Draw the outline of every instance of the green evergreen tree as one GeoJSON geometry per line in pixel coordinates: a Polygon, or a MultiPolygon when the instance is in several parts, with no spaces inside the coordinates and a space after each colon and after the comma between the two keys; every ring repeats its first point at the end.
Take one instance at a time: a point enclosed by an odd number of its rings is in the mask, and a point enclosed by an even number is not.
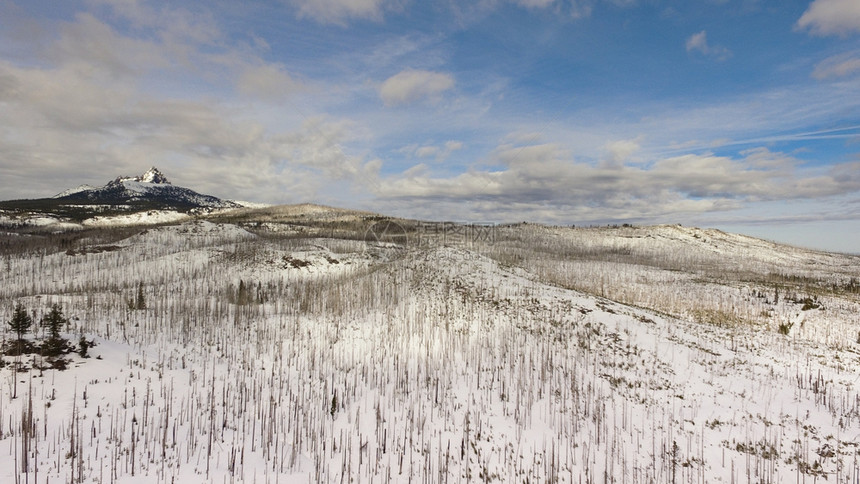
{"type": "Polygon", "coordinates": [[[245,305],[249,303],[248,290],[243,280],[240,280],[238,289],[237,302],[238,305],[245,305]]]}
{"type": "Polygon", "coordinates": [[[18,303],[14,310],[12,320],[8,323],[10,327],[16,334],[19,343],[22,342],[24,334],[29,330],[32,325],[32,319],[22,304],[18,303]]]}
{"type": "Polygon", "coordinates": [[[57,356],[65,351],[67,341],[60,336],[60,331],[63,326],[68,324],[68,319],[64,316],[60,305],[55,303],[51,307],[49,313],[42,318],[41,325],[48,330],[48,338],[44,343],[42,347],[42,353],[47,356],[57,356]]]}
{"type": "Polygon", "coordinates": [[[139,282],[137,296],[135,305],[135,309],[141,310],[142,309],[146,309],[147,305],[146,304],[145,296],[144,295],[142,282],[139,282]]]}

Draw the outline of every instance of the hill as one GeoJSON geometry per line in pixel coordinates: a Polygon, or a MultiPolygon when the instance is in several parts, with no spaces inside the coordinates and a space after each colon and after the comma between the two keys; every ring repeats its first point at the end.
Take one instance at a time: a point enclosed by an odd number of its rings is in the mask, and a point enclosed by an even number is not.
{"type": "Polygon", "coordinates": [[[45,235],[39,250],[7,250],[0,278],[0,317],[7,322],[17,301],[39,315],[58,302],[72,318],[66,336],[93,338],[89,359],[74,356],[68,370],[38,370],[39,361],[6,357],[0,377],[18,380],[16,399],[9,384],[0,391],[0,444],[12,450],[0,457],[0,481],[38,472],[40,479],[147,481],[323,482],[356,481],[705,482],[813,480],[833,476],[838,483],[858,479],[856,436],[860,431],[860,400],[855,383],[860,323],[860,268],[857,257],[811,251],[733,234],[679,226],[568,228],[524,224],[488,227],[408,221],[359,212],[307,205],[211,214],[208,219],[142,229],[93,228],[77,240],[45,235]],[[40,429],[36,434],[16,430],[27,424],[40,429]]]}

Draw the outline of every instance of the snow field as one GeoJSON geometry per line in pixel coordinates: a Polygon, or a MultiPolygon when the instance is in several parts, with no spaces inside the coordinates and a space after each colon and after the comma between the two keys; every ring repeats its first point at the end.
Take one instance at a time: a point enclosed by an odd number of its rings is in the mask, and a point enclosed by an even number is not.
{"type": "MultiPolygon", "coordinates": [[[[768,306],[780,318],[797,309],[793,303],[766,304],[749,289],[650,265],[596,260],[559,265],[536,258],[514,266],[465,250],[448,247],[413,250],[359,247],[359,242],[330,239],[262,239],[235,225],[197,222],[148,230],[116,244],[116,249],[9,257],[0,278],[4,322],[18,299],[37,311],[59,301],[74,322],[67,335],[74,341],[80,332],[98,339],[89,359],[75,358],[69,370],[11,372],[11,364],[0,370],[0,482],[264,482],[495,482],[813,482],[818,478],[850,483],[859,478],[860,406],[856,386],[857,353],[836,333],[853,326],[840,317],[853,311],[852,300],[835,298],[787,337],[764,325],[731,325],[666,314],[685,307],[682,296],[663,314],[557,286],[560,274],[597,288],[602,274],[606,295],[636,290],[642,306],[655,305],[661,295],[686,289],[708,310],[731,304],[752,315],[768,306]],[[129,309],[139,283],[144,287],[147,309],[129,309]]],[[[764,253],[761,260],[785,269],[781,258],[764,253]]],[[[698,242],[681,234],[665,244],[698,242]]],[[[505,246],[484,248],[498,259],[505,246]]],[[[603,242],[586,236],[597,252],[603,242]]],[[[723,259],[730,245],[718,243],[723,259]]]]}

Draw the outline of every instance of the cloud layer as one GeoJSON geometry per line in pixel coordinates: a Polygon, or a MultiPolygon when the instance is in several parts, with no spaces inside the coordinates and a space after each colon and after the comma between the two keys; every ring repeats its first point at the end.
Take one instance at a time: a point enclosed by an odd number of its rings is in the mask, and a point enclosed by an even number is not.
{"type": "Polygon", "coordinates": [[[686,49],[688,53],[698,53],[707,57],[713,58],[719,61],[724,61],[730,58],[732,55],[731,51],[724,47],[711,45],[708,43],[706,31],[704,30],[690,36],[685,43],[686,49]]]}
{"type": "MultiPolygon", "coordinates": [[[[553,212],[552,220],[560,222],[603,222],[615,220],[652,221],[684,214],[734,210],[750,202],[812,199],[860,191],[860,175],[848,175],[860,167],[860,162],[848,164],[824,171],[803,169],[799,161],[785,154],[771,152],[764,148],[747,151],[738,159],[709,154],[669,157],[646,166],[619,163],[619,151],[613,152],[605,162],[594,164],[579,162],[558,145],[546,144],[520,146],[505,144],[498,147],[493,154],[500,168],[489,170],[476,170],[450,177],[434,177],[423,170],[384,180],[377,193],[381,198],[408,204],[412,210],[421,210],[422,206],[435,207],[437,203],[462,207],[461,214],[493,221],[499,216],[490,207],[513,207],[526,218],[547,217],[547,209],[553,212]]],[[[626,155],[636,149],[626,143],[612,143],[626,155]]]]}
{"type": "Polygon", "coordinates": [[[432,71],[407,69],[396,74],[385,80],[380,87],[379,96],[387,106],[410,103],[420,99],[431,98],[454,87],[454,79],[450,74],[432,71]]]}
{"type": "Polygon", "coordinates": [[[814,0],[798,21],[797,26],[801,29],[807,29],[817,35],[845,35],[860,32],[860,3],[855,0],[814,0]]]}
{"type": "Polygon", "coordinates": [[[381,20],[384,10],[393,6],[393,2],[385,0],[287,0],[296,8],[299,18],[308,17],[320,23],[345,24],[348,20],[361,19],[381,20]]]}
{"type": "Polygon", "coordinates": [[[854,51],[845,53],[827,58],[816,65],[812,73],[812,77],[819,80],[823,80],[846,77],[851,75],[860,70],[860,51],[854,51]]]}
{"type": "Polygon", "coordinates": [[[491,221],[594,222],[686,222],[837,219],[860,213],[858,170],[860,131],[860,59],[858,2],[840,0],[814,0],[802,14],[738,0],[665,4],[618,0],[483,0],[479,2],[424,3],[382,0],[287,0],[242,6],[166,3],[159,0],[71,0],[63,10],[40,11],[39,4],[10,5],[0,20],[0,152],[2,198],[47,196],[80,183],[101,184],[113,177],[159,166],[177,183],[218,196],[274,203],[321,202],[414,217],[491,221]]]}

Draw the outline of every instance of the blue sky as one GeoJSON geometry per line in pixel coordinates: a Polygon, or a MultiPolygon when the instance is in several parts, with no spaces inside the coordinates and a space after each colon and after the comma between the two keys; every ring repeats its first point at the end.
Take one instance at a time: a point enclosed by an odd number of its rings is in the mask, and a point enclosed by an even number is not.
{"type": "Polygon", "coordinates": [[[488,222],[531,221],[555,224],[676,223],[721,228],[812,247],[860,253],[860,3],[856,0],[496,0],[419,2],[414,0],[284,0],[277,2],[165,2],[138,0],[0,2],[0,199],[43,197],[83,183],[99,185],[116,176],[141,173],[155,164],[177,184],[222,197],[273,203],[315,202],[417,218],[488,222]]]}

